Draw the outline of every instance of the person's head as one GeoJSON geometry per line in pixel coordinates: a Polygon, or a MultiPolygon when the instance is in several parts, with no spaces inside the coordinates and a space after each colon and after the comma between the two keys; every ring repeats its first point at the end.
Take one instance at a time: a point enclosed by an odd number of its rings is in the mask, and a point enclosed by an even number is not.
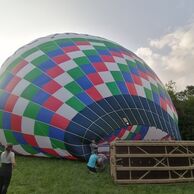
{"type": "Polygon", "coordinates": [[[93,154],[98,154],[98,153],[97,149],[94,149],[93,152],[93,154]]]}
{"type": "Polygon", "coordinates": [[[96,143],[94,139],[93,138],[92,143],[96,143]]]}
{"type": "Polygon", "coordinates": [[[5,148],[6,151],[8,152],[12,151],[13,145],[11,144],[7,144],[5,148]]]}

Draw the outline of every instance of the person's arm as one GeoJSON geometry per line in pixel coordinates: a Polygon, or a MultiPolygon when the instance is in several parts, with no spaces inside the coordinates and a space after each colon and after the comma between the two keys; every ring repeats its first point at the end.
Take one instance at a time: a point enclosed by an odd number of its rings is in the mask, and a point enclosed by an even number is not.
{"type": "Polygon", "coordinates": [[[15,153],[12,152],[11,156],[11,160],[12,166],[13,168],[16,164],[15,157],[15,153]]]}

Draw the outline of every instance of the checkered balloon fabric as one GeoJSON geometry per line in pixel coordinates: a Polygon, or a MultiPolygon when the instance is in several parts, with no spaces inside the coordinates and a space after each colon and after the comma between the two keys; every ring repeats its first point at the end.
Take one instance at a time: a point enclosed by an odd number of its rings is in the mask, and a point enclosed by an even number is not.
{"type": "Polygon", "coordinates": [[[132,52],[113,42],[99,37],[79,34],[68,33],[52,35],[38,39],[28,44],[21,48],[5,62],[1,68],[0,79],[0,142],[3,146],[8,142],[14,144],[14,149],[18,154],[51,157],[58,157],[70,159],[87,159],[91,151],[89,145],[93,139],[99,144],[109,143],[117,138],[122,139],[137,140],[150,139],[148,140],[175,139],[180,139],[180,135],[177,124],[178,120],[176,111],[167,92],[156,74],[138,57],[132,52]]]}

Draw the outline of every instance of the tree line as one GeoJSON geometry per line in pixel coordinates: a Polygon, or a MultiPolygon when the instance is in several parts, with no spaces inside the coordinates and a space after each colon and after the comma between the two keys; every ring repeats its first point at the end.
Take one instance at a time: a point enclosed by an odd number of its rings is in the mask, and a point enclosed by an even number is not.
{"type": "Polygon", "coordinates": [[[187,88],[182,91],[180,91],[178,92],[176,88],[176,83],[172,81],[169,81],[165,86],[170,96],[178,114],[179,120],[178,124],[179,128],[182,138],[182,140],[194,140],[194,86],[190,85],[185,87],[187,88]]]}

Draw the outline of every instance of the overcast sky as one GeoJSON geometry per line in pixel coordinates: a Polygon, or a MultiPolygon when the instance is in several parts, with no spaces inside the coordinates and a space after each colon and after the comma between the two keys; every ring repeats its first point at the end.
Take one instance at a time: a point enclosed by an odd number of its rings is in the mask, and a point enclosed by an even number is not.
{"type": "Polygon", "coordinates": [[[188,85],[194,85],[194,0],[0,0],[0,65],[20,47],[38,38],[51,34],[69,32],[81,33],[100,36],[116,42],[134,52],[145,61],[157,74],[164,84],[171,80],[177,82],[177,89],[182,90],[188,85]]]}

